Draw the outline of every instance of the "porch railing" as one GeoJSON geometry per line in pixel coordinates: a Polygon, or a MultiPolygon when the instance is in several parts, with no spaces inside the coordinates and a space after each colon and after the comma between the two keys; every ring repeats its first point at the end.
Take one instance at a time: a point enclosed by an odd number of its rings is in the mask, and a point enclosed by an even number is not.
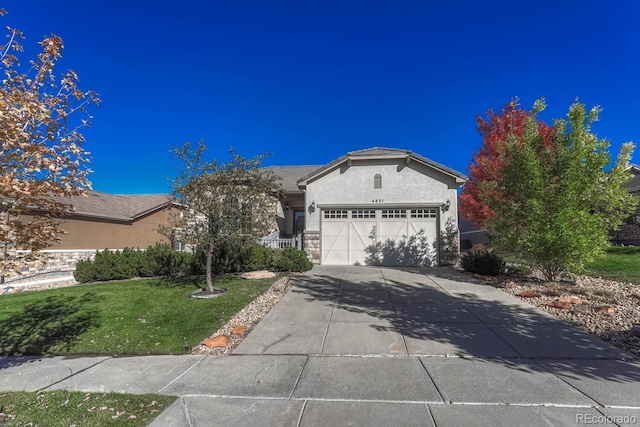
{"type": "Polygon", "coordinates": [[[290,238],[282,238],[278,236],[271,235],[266,237],[262,239],[262,244],[266,247],[277,249],[283,249],[287,247],[294,247],[298,249],[302,249],[302,236],[299,234],[298,236],[290,238]]]}

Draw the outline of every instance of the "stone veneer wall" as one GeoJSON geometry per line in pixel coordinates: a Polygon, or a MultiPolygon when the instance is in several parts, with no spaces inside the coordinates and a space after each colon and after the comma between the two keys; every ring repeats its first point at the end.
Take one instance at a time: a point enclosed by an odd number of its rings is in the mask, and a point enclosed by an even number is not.
{"type": "Polygon", "coordinates": [[[640,245],[640,224],[623,224],[618,231],[612,233],[611,238],[612,243],[616,244],[625,244],[640,245]]]}
{"type": "Polygon", "coordinates": [[[37,260],[25,262],[18,272],[9,274],[5,276],[8,280],[19,278],[23,278],[39,274],[64,271],[74,271],[76,263],[80,260],[92,259],[96,255],[96,250],[46,250],[41,252],[37,260]]]}
{"type": "Polygon", "coordinates": [[[320,264],[320,234],[317,232],[308,232],[304,231],[304,249],[312,263],[316,264],[320,264]]]}

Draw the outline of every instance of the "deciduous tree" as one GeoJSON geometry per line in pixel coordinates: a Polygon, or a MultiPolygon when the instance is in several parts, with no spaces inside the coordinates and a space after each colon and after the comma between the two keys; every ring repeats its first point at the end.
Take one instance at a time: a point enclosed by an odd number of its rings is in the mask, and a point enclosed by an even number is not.
{"type": "Polygon", "coordinates": [[[202,140],[194,147],[188,141],[180,147],[170,149],[180,164],[177,169],[179,173],[173,183],[173,195],[175,203],[180,206],[179,213],[171,217],[170,226],[160,229],[164,234],[201,250],[206,254],[206,285],[208,291],[213,292],[212,277],[212,257],[217,244],[242,242],[253,244],[275,229],[275,175],[267,169],[259,168],[267,153],[248,159],[238,154],[231,148],[231,160],[227,162],[205,161],[204,155],[207,148],[202,140]]]}
{"type": "Polygon", "coordinates": [[[634,210],[637,200],[622,186],[630,177],[627,167],[634,148],[632,143],[623,144],[615,161],[611,166],[610,143],[592,133],[591,127],[599,118],[600,109],[596,106],[587,112],[584,104],[576,102],[571,106],[565,120],[555,120],[550,140],[537,121],[537,114],[545,108],[544,100],[538,100],[524,122],[522,134],[508,133],[496,146],[497,160],[501,166],[495,176],[479,183],[480,201],[493,212],[484,222],[492,237],[492,242],[496,248],[523,258],[539,269],[549,281],[557,280],[561,273],[569,269],[581,267],[584,260],[600,255],[608,245],[609,232],[617,227],[634,210]]]}
{"type": "MultiPolygon", "coordinates": [[[[57,219],[69,211],[65,197],[82,194],[90,187],[88,162],[90,154],[83,149],[84,138],[80,130],[89,125],[91,117],[85,109],[90,104],[98,104],[99,98],[95,92],[79,90],[77,73],[70,70],[57,77],[54,72],[55,66],[62,56],[63,46],[62,39],[54,34],[46,37],[40,42],[41,52],[24,67],[17,57],[24,51],[19,41],[24,38],[20,31],[9,28],[7,42],[0,47],[0,60],[4,78],[0,87],[0,179],[0,243],[2,247],[0,266],[0,274],[4,274],[11,268],[15,268],[19,261],[16,249],[33,251],[28,256],[33,256],[56,241],[63,232],[57,219]],[[30,214],[27,221],[24,214],[30,214]]],[[[5,9],[0,9],[0,15],[6,15],[5,9]]]]}
{"type": "MultiPolygon", "coordinates": [[[[492,210],[481,200],[487,197],[496,198],[500,197],[499,193],[481,195],[481,184],[486,181],[496,180],[502,167],[502,161],[500,157],[501,146],[509,135],[521,140],[523,136],[525,123],[530,116],[529,112],[519,107],[518,100],[514,99],[503,107],[499,113],[491,109],[484,116],[477,116],[477,129],[482,138],[482,145],[478,152],[474,153],[469,169],[469,179],[465,184],[460,196],[460,212],[463,218],[472,222],[479,227],[484,227],[485,221],[493,215],[492,210]]],[[[538,131],[542,137],[545,145],[551,145],[552,127],[541,121],[537,121],[538,131]]],[[[484,191],[499,191],[499,188],[484,188],[484,191]]]]}

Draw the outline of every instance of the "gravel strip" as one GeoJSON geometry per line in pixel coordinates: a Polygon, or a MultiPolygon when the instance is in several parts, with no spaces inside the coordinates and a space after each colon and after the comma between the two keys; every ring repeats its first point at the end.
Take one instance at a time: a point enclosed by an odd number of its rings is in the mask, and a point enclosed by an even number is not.
{"type": "Polygon", "coordinates": [[[210,337],[217,337],[223,335],[227,336],[229,340],[226,346],[210,348],[202,344],[197,345],[192,349],[191,354],[224,355],[229,355],[251,330],[289,290],[295,283],[295,279],[300,275],[289,275],[279,279],[271,285],[272,286],[241,310],[216,332],[210,337]],[[231,331],[238,325],[243,326],[247,329],[242,334],[232,334],[231,331]]]}
{"type": "Polygon", "coordinates": [[[525,301],[606,341],[637,356],[640,356],[640,289],[639,285],[586,276],[579,276],[575,282],[567,282],[545,283],[530,278],[507,279],[496,279],[494,286],[525,301]],[[565,297],[573,297],[581,301],[577,303],[570,303],[568,308],[555,308],[547,305],[555,301],[569,299],[565,297]],[[522,296],[522,292],[531,292],[540,294],[540,296],[528,297],[522,296]]]}

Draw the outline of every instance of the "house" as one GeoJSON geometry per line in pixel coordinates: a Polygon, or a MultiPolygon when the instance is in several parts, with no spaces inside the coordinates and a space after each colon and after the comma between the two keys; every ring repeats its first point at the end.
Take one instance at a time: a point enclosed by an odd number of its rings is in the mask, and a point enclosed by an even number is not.
{"type": "Polygon", "coordinates": [[[474,244],[481,244],[486,246],[490,246],[490,240],[486,230],[479,228],[471,221],[459,218],[460,244],[460,249],[464,251],[471,249],[474,244]]]}
{"type": "Polygon", "coordinates": [[[457,190],[468,178],[463,174],[408,150],[375,147],[348,153],[323,166],[290,166],[270,167],[281,179],[282,196],[276,213],[280,232],[283,236],[301,236],[305,250],[314,263],[342,265],[365,264],[404,265],[440,265],[443,234],[447,229],[457,233],[457,190]]]}
{"type": "MultiPolygon", "coordinates": [[[[42,262],[25,265],[21,272],[25,275],[50,271],[72,270],[77,260],[89,258],[98,250],[108,249],[117,250],[127,248],[144,248],[159,243],[170,243],[166,237],[158,233],[158,226],[167,225],[172,206],[168,195],[161,194],[149,195],[116,195],[95,191],[89,191],[87,196],[76,196],[59,200],[72,206],[70,214],[60,219],[61,227],[65,232],[60,241],[53,243],[51,247],[41,252],[42,262]]],[[[21,215],[21,221],[29,221],[31,215],[21,215]]]]}
{"type": "MultiPolygon", "coordinates": [[[[612,233],[611,238],[612,244],[640,246],[640,206],[638,209],[635,213],[625,220],[618,231],[612,233]]],[[[631,164],[629,168],[632,178],[625,186],[629,189],[630,193],[640,196],[640,165],[631,164]]]]}

